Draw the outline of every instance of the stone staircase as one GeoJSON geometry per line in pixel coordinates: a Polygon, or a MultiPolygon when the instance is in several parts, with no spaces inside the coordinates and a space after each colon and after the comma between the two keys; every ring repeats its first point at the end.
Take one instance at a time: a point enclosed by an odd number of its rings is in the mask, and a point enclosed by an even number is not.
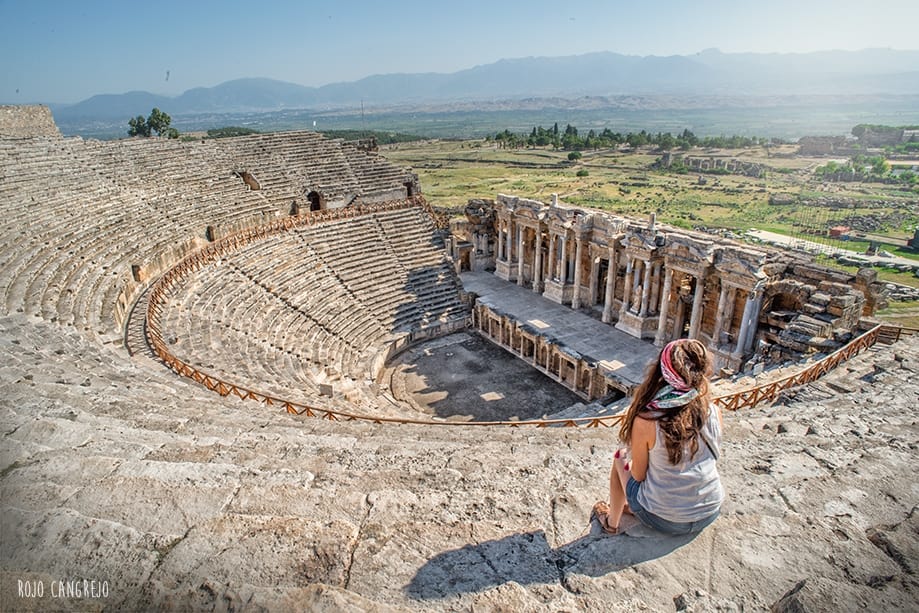
{"type": "Polygon", "coordinates": [[[623,398],[609,403],[604,403],[600,400],[595,401],[587,404],[579,402],[572,405],[562,410],[547,416],[546,419],[553,420],[571,420],[581,418],[608,417],[618,415],[625,412],[629,405],[629,398],[623,398]]]}

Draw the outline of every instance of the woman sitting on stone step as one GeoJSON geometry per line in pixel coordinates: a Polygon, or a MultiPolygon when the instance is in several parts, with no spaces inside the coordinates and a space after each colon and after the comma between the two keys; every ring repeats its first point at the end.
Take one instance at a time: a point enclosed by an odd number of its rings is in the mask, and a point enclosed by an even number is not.
{"type": "Polygon", "coordinates": [[[711,358],[704,345],[698,340],[680,339],[665,345],[658,359],[649,368],[621,422],[620,438],[628,447],[615,452],[610,475],[610,504],[600,501],[594,505],[593,514],[607,533],[618,534],[622,512],[631,513],[644,524],[659,531],[672,534],[685,534],[700,531],[718,517],[724,495],[716,465],[721,441],[721,411],[711,403],[708,378],[712,367],[711,358]]]}

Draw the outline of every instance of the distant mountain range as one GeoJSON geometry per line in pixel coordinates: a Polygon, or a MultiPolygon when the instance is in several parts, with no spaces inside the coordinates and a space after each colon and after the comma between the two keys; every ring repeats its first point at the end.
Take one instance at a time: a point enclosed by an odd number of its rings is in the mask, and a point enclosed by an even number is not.
{"type": "Polygon", "coordinates": [[[711,49],[689,56],[634,56],[605,52],[574,56],[508,59],[448,74],[432,73],[375,75],[356,81],[310,87],[263,78],[237,79],[209,88],[193,88],[174,98],[145,92],[97,95],[73,105],[51,105],[58,120],[108,120],[128,118],[157,107],[174,116],[219,113],[267,112],[289,109],[334,109],[435,103],[480,101],[489,102],[527,98],[557,98],[572,99],[585,96],[800,96],[823,95],[919,95],[919,51],[870,49],[859,51],[830,51],[799,54],[730,54],[711,49]]]}

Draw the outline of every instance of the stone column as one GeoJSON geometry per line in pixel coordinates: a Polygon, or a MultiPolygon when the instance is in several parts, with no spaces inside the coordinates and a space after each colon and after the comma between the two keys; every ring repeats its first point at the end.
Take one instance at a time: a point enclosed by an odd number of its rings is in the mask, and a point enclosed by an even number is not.
{"type": "Polygon", "coordinates": [[[649,262],[644,262],[644,275],[641,301],[639,313],[640,317],[646,317],[647,315],[650,298],[651,275],[652,267],[649,262]]]}
{"type": "Polygon", "coordinates": [[[754,288],[748,295],[738,336],[736,348],[732,356],[737,359],[742,358],[750,349],[755,336],[759,311],[762,299],[762,291],[754,288]]]}
{"type": "Polygon", "coordinates": [[[685,322],[685,316],[686,306],[684,302],[680,299],[677,305],[678,309],[675,315],[674,320],[673,332],[671,335],[671,339],[682,338],[685,322]]]}
{"type": "Polygon", "coordinates": [[[567,236],[560,236],[561,241],[560,246],[561,255],[559,276],[561,285],[564,286],[567,282],[567,257],[568,245],[567,236]]]}
{"type": "Polygon", "coordinates": [[[500,261],[502,251],[501,251],[504,247],[504,237],[502,233],[504,230],[504,225],[499,218],[498,223],[498,253],[495,254],[495,259],[500,261]]]}
{"type": "Polygon", "coordinates": [[[659,261],[654,263],[652,271],[651,294],[649,305],[649,309],[651,313],[659,313],[659,301],[661,285],[661,280],[660,275],[662,266],[662,262],[659,261]]]}
{"type": "Polygon", "coordinates": [[[758,319],[764,296],[764,291],[760,288],[755,288],[753,296],[749,306],[750,308],[746,318],[748,322],[748,329],[743,341],[743,348],[744,354],[748,353],[752,348],[755,339],[758,326],[758,319]]]}
{"type": "Polygon", "coordinates": [[[615,293],[616,278],[618,271],[618,259],[616,250],[614,245],[609,245],[609,263],[605,294],[605,299],[602,320],[605,323],[611,323],[612,309],[615,293]]]}
{"type": "Polygon", "coordinates": [[[629,255],[626,269],[624,291],[621,310],[623,312],[627,312],[629,308],[633,282],[632,284],[634,265],[634,258],[629,255]]]}
{"type": "Polygon", "coordinates": [[[597,301],[598,294],[599,256],[595,254],[595,250],[592,245],[589,251],[591,262],[589,285],[589,305],[592,309],[597,301]]]}
{"type": "Polygon", "coordinates": [[[714,328],[712,342],[715,347],[720,346],[721,342],[720,340],[725,322],[730,322],[733,312],[733,299],[736,288],[727,284],[722,282],[721,290],[714,328]]]}
{"type": "Polygon", "coordinates": [[[524,236],[526,228],[518,224],[517,229],[518,260],[518,274],[517,285],[522,286],[525,284],[524,273],[525,253],[524,248],[524,236]]]}
{"type": "Polygon", "coordinates": [[[640,269],[647,265],[643,260],[635,259],[632,276],[632,284],[631,294],[632,300],[629,305],[629,310],[637,315],[640,310],[640,294],[638,294],[639,289],[641,286],[641,282],[640,269]],[[638,308],[633,309],[631,303],[633,301],[638,301],[639,303],[638,308]]]}
{"type": "Polygon", "coordinates": [[[712,345],[716,347],[719,345],[720,339],[720,333],[723,323],[723,316],[727,300],[728,288],[726,284],[722,282],[719,296],[719,300],[716,313],[716,317],[713,329],[712,340],[712,345]]]}
{"type": "Polygon", "coordinates": [[[574,291],[572,301],[572,308],[576,309],[580,308],[581,302],[581,289],[582,267],[583,241],[580,236],[576,236],[575,240],[576,242],[575,264],[574,279],[574,291]]]}
{"type": "Polygon", "coordinates": [[[508,218],[507,223],[506,242],[505,246],[506,254],[505,260],[509,265],[512,261],[512,223],[510,218],[508,218]]]}
{"type": "Polygon", "coordinates": [[[694,339],[698,338],[701,324],[701,318],[703,302],[704,282],[704,272],[697,276],[696,281],[696,285],[694,293],[690,323],[689,338],[694,339]]]}
{"type": "Polygon", "coordinates": [[[555,278],[556,256],[556,236],[550,229],[549,234],[549,243],[547,269],[546,279],[547,278],[551,280],[555,278]]]}
{"type": "Polygon", "coordinates": [[[657,333],[655,339],[655,344],[660,347],[667,342],[666,329],[671,297],[671,291],[673,275],[673,270],[669,268],[665,270],[664,284],[659,309],[659,323],[657,333]]]}
{"type": "Polygon", "coordinates": [[[532,273],[533,281],[533,291],[537,293],[541,291],[543,278],[542,271],[542,238],[541,231],[537,226],[536,230],[534,264],[532,273]]]}
{"type": "Polygon", "coordinates": [[[743,314],[741,324],[733,357],[738,358],[742,357],[744,353],[744,343],[749,325],[749,318],[748,316],[753,295],[753,291],[749,291],[743,314]]]}

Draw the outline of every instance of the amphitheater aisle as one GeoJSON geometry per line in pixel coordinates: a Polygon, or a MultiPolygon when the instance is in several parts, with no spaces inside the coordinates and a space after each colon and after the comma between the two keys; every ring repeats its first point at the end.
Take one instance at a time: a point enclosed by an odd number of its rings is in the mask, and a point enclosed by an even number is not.
{"type": "Polygon", "coordinates": [[[916,602],[916,483],[902,472],[916,461],[917,429],[913,404],[919,393],[919,343],[874,348],[822,382],[785,397],[786,403],[729,416],[722,471],[730,497],[722,518],[693,542],[676,541],[630,527],[626,536],[606,537],[587,527],[588,508],[601,496],[614,441],[610,430],[387,427],[296,418],[269,407],[220,397],[57,326],[22,314],[0,317],[2,457],[0,461],[2,608],[134,610],[165,605],[180,609],[277,609],[315,606],[419,610],[513,609],[518,610],[673,610],[673,597],[681,593],[708,609],[732,603],[747,610],[764,610],[805,579],[796,597],[843,610],[866,607],[908,611],[916,602]],[[65,577],[106,580],[110,591],[107,599],[24,602],[16,597],[16,580],[49,581],[65,577]]]}

